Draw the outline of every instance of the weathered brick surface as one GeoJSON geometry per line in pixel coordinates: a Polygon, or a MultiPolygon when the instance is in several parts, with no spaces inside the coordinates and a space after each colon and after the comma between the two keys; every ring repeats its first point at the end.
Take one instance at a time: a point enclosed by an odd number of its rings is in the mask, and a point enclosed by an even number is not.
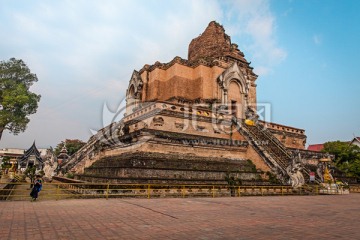
{"type": "Polygon", "coordinates": [[[247,61],[243,58],[243,54],[238,50],[236,45],[232,45],[230,37],[225,33],[225,29],[221,25],[214,21],[212,21],[205,30],[200,36],[192,40],[189,45],[188,54],[188,60],[193,61],[203,58],[211,58],[224,56],[229,55],[233,55],[237,58],[242,59],[240,60],[247,61]]]}
{"type": "Polygon", "coordinates": [[[112,199],[108,200],[100,199],[78,200],[43,201],[35,202],[16,201],[0,203],[0,236],[1,240],[26,239],[130,239],[258,239],[360,239],[360,233],[358,215],[360,208],[360,194],[351,194],[338,196],[312,196],[300,197],[296,196],[274,197],[207,198],[167,199],[112,199]]]}
{"type": "Polygon", "coordinates": [[[129,182],[154,183],[159,183],[164,182],[168,183],[189,184],[227,184],[225,178],[227,173],[231,173],[237,179],[242,179],[244,184],[249,184],[260,178],[260,175],[254,171],[254,165],[245,160],[237,159],[232,159],[212,157],[202,157],[186,154],[163,153],[149,152],[137,152],[133,153],[125,153],[118,156],[104,158],[96,162],[90,167],[85,170],[84,175],[77,176],[81,179],[88,181],[99,181],[101,180],[115,182],[129,182]]]}
{"type": "Polygon", "coordinates": [[[228,68],[236,61],[241,70],[251,82],[249,86],[249,95],[248,99],[249,103],[255,105],[256,101],[256,86],[255,82],[257,77],[253,72],[249,62],[244,58],[244,54],[239,50],[236,44],[231,43],[231,39],[225,32],[224,28],[213,20],[200,36],[192,40],[189,46],[188,54],[189,56],[188,60],[176,57],[168,63],[163,63],[157,62],[152,65],[145,65],[143,69],[138,71],[143,82],[143,87],[141,90],[141,102],[151,101],[155,99],[165,101],[172,97],[180,97],[192,100],[199,98],[204,99],[221,99],[216,78],[228,68]]]}

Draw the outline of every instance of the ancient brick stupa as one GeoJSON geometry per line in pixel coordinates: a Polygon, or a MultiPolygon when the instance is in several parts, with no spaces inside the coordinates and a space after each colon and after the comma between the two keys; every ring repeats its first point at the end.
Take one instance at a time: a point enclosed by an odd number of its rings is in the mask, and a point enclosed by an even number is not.
{"type": "Polygon", "coordinates": [[[306,156],[304,148],[306,139],[304,130],[274,123],[261,121],[256,112],[256,83],[257,76],[237,45],[232,42],[222,26],[212,21],[200,36],[192,40],[189,47],[187,60],[177,57],[167,63],[156,62],[152,65],[146,65],[138,71],[133,71],[126,94],[126,113],[121,121],[113,123],[101,130],[89,140],[87,144],[62,166],[64,171],[73,171],[78,179],[95,182],[138,183],[185,183],[189,184],[218,183],[226,183],[225,178],[230,175],[244,182],[267,180],[264,173],[268,172],[276,175],[284,184],[290,180],[293,184],[297,181],[304,182],[301,178],[309,172],[299,167],[298,154],[293,154],[297,149],[306,156]]]}

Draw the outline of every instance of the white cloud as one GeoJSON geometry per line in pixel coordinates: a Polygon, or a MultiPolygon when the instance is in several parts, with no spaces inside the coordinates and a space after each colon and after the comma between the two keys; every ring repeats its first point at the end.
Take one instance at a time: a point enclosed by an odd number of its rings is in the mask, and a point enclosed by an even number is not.
{"type": "Polygon", "coordinates": [[[286,17],[290,14],[292,13],[293,9],[294,8],[288,8],[287,10],[283,12],[282,16],[286,17]]]}
{"type": "Polygon", "coordinates": [[[156,61],[167,62],[177,55],[187,59],[187,48],[191,40],[203,32],[209,22],[215,20],[223,24],[228,34],[234,38],[244,40],[245,45],[239,42],[242,51],[249,52],[254,64],[255,70],[258,74],[268,74],[274,64],[283,60],[287,53],[277,45],[275,36],[276,20],[269,8],[269,4],[266,0],[226,1],[207,0],[189,1],[166,1],[166,3],[157,1],[103,1],[68,0],[64,1],[25,1],[20,3],[12,1],[2,7],[0,18],[0,32],[7,32],[0,39],[0,50],[4,59],[12,57],[22,58],[39,77],[39,82],[34,85],[33,90],[42,95],[41,103],[37,114],[33,115],[27,132],[16,137],[6,134],[1,141],[0,145],[10,147],[15,143],[27,147],[35,136],[50,145],[54,145],[67,134],[87,139],[90,128],[101,127],[101,108],[105,100],[114,109],[123,97],[133,70],[139,69],[145,64],[152,64],[156,61]],[[45,132],[44,125],[49,125],[45,132]],[[66,131],[60,129],[66,126],[66,131]]]}
{"type": "Polygon", "coordinates": [[[321,45],[322,41],[322,36],[318,34],[314,34],[313,36],[313,40],[316,45],[321,45]]]}
{"type": "Polygon", "coordinates": [[[267,75],[271,73],[271,69],[267,67],[261,66],[257,66],[259,67],[256,67],[255,71],[257,75],[262,76],[263,76],[267,75]]]}
{"type": "Polygon", "coordinates": [[[245,49],[240,50],[250,53],[255,68],[254,71],[259,74],[268,74],[273,67],[283,61],[287,57],[287,52],[278,45],[276,39],[276,18],[270,10],[269,1],[265,0],[242,0],[236,1],[227,2],[231,10],[228,16],[228,20],[232,25],[230,34],[238,37],[243,41],[238,44],[245,49]],[[237,21],[232,21],[234,17],[237,21]],[[263,69],[269,69],[266,71],[263,69]]]}

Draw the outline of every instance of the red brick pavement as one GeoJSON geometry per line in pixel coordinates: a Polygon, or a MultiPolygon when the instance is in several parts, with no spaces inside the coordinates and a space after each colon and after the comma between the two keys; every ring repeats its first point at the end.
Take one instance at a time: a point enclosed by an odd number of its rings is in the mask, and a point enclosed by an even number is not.
{"type": "Polygon", "coordinates": [[[306,196],[214,198],[121,199],[99,199],[47,201],[30,202],[26,201],[20,201],[0,202],[0,239],[116,239],[268,239],[360,239],[360,194],[351,194],[338,196],[306,196]]]}

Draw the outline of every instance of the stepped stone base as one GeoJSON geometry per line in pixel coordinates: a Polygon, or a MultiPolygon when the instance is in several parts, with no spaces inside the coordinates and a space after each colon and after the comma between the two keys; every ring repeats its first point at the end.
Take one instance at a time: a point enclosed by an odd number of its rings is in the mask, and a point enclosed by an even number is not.
{"type": "Polygon", "coordinates": [[[129,183],[136,183],[141,184],[148,183],[157,184],[227,184],[226,176],[232,176],[236,179],[241,179],[243,185],[258,184],[266,184],[261,181],[260,173],[256,171],[255,165],[251,161],[236,159],[232,159],[212,157],[201,157],[188,154],[171,154],[144,152],[137,152],[133,153],[124,153],[120,155],[111,157],[106,157],[99,160],[89,167],[85,169],[84,173],[76,175],[76,179],[92,182],[129,183]]]}

